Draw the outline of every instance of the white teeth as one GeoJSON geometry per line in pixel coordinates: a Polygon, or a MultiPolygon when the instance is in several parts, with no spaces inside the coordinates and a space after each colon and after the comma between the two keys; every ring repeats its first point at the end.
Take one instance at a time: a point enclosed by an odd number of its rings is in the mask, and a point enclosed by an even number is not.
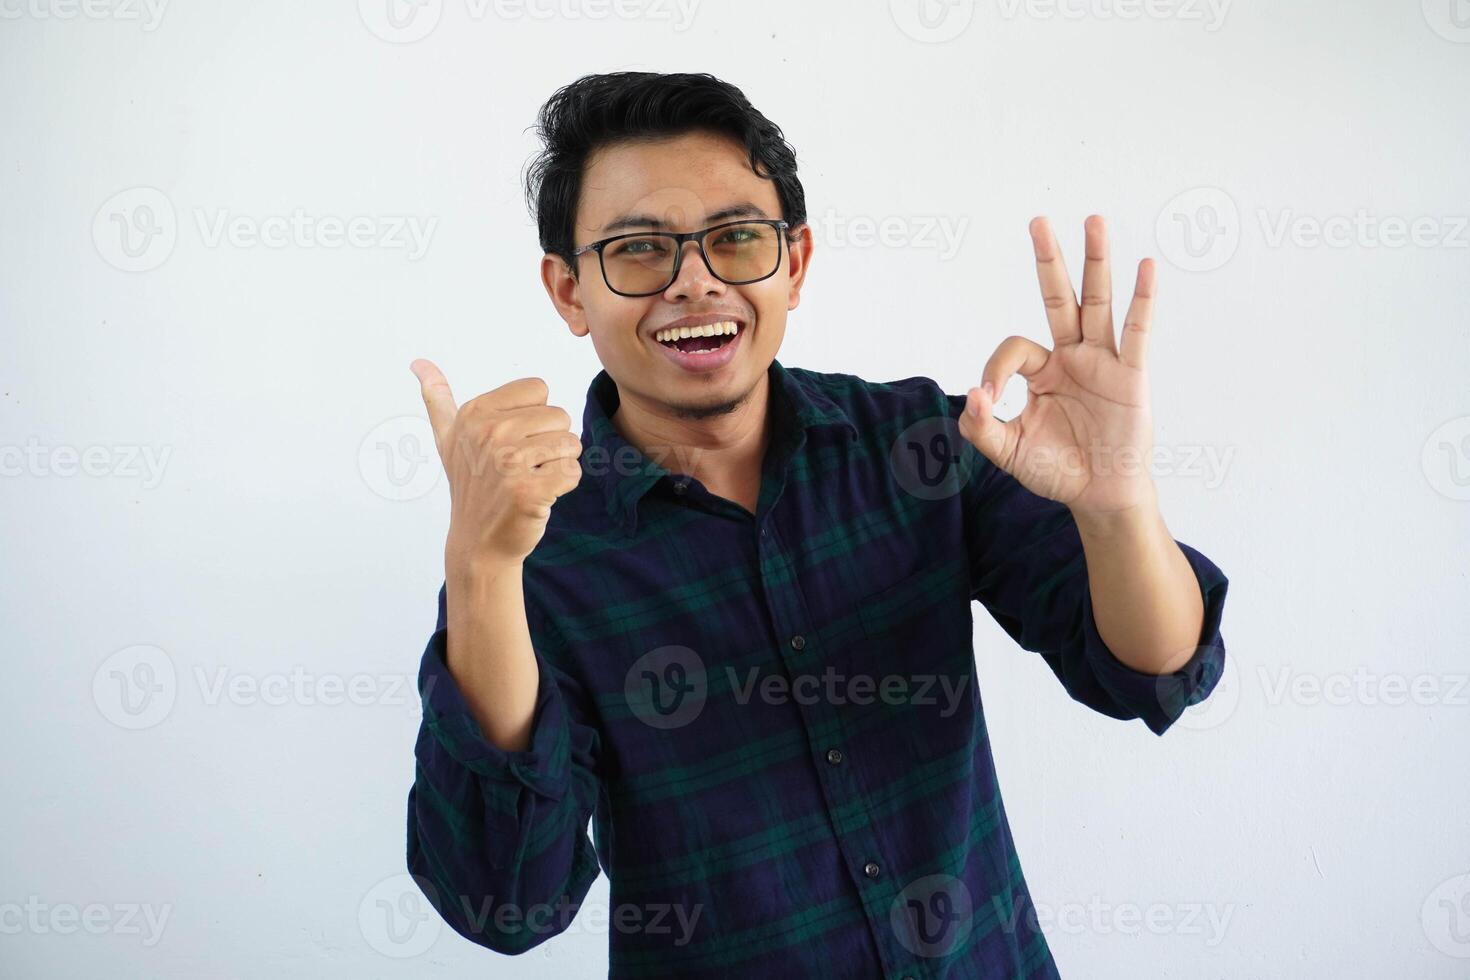
{"type": "Polygon", "coordinates": [[[726,321],[718,323],[691,327],[666,328],[655,333],[656,341],[662,342],[693,337],[703,337],[723,335],[732,335],[738,332],[740,326],[734,321],[726,321]]]}

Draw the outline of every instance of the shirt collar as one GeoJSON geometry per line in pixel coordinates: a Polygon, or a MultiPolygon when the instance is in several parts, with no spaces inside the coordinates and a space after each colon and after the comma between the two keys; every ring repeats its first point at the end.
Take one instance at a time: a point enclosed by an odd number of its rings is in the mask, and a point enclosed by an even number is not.
{"type": "MultiPolygon", "coordinates": [[[[610,420],[621,402],[615,382],[604,368],[591,381],[587,394],[582,433],[584,471],[600,488],[607,514],[632,533],[636,527],[638,502],[657,481],[672,475],[671,471],[643,454],[624,439],[610,420]]],[[[769,452],[778,451],[789,442],[798,448],[808,431],[827,428],[846,428],[851,441],[858,433],[846,410],[809,378],[809,372],[792,372],[774,358],[768,372],[773,399],[770,407],[774,422],[769,452]]]]}

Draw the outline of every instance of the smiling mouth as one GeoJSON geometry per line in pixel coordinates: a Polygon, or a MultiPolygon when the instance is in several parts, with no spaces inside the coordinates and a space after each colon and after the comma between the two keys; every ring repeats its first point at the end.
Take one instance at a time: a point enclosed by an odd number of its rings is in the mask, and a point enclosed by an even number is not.
{"type": "Polygon", "coordinates": [[[691,328],[674,328],[664,331],[659,331],[655,336],[655,340],[664,346],[674,348],[684,353],[693,354],[709,353],[718,350],[734,340],[739,333],[745,329],[733,320],[720,323],[691,328]]]}

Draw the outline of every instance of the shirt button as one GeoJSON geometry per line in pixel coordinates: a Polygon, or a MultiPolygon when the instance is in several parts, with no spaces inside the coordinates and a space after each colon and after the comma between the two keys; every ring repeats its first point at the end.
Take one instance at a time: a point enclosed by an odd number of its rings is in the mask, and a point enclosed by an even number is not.
{"type": "Polygon", "coordinates": [[[841,751],[835,748],[832,748],[827,751],[826,756],[827,761],[831,764],[836,765],[841,763],[843,759],[843,755],[841,751]]]}
{"type": "Polygon", "coordinates": [[[863,869],[866,876],[870,878],[877,878],[880,873],[880,866],[875,862],[868,862],[863,869]]]}
{"type": "Polygon", "coordinates": [[[794,649],[799,651],[805,648],[806,642],[803,636],[799,634],[792,637],[790,641],[790,646],[794,649]]]}
{"type": "Polygon", "coordinates": [[[687,485],[683,482],[674,482],[674,492],[677,494],[682,494],[686,491],[687,485]]]}

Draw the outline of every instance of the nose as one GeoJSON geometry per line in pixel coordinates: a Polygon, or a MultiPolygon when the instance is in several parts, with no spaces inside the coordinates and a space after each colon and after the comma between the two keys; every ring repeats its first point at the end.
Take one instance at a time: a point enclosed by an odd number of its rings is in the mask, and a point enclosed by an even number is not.
{"type": "Polygon", "coordinates": [[[693,296],[719,294],[725,292],[726,284],[715,276],[709,266],[704,260],[703,255],[696,241],[687,241],[682,246],[685,250],[680,263],[678,274],[665,291],[666,298],[672,300],[693,296]]]}

